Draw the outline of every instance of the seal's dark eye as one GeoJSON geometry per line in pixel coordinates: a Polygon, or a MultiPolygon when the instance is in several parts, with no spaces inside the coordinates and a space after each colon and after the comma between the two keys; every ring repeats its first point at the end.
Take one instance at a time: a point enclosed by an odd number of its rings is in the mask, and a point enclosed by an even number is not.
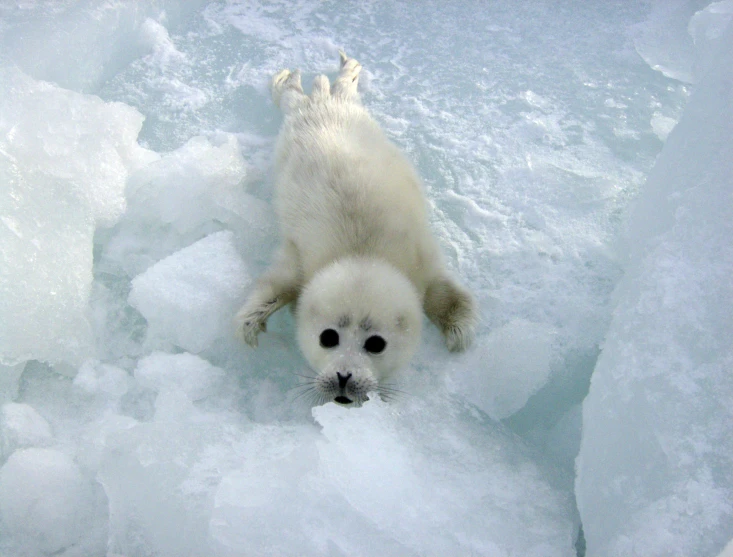
{"type": "Polygon", "coordinates": [[[319,339],[321,346],[325,348],[332,348],[339,345],[339,335],[337,331],[333,329],[327,329],[321,332],[319,339]]]}
{"type": "Polygon", "coordinates": [[[365,341],[364,348],[366,351],[374,354],[378,354],[384,351],[386,346],[386,342],[381,336],[375,335],[370,337],[365,341]]]}

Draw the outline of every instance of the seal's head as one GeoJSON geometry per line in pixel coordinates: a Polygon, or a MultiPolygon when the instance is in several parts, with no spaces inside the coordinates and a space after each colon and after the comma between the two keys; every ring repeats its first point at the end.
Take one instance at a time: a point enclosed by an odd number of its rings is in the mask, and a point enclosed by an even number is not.
{"type": "Polygon", "coordinates": [[[297,310],[298,340],[302,351],[311,366],[317,371],[316,386],[322,400],[332,400],[341,404],[359,404],[368,399],[367,392],[377,391],[400,367],[404,366],[415,352],[420,339],[422,310],[418,293],[408,279],[395,268],[383,261],[367,258],[346,258],[335,262],[319,271],[304,288],[298,301],[297,310]]]}

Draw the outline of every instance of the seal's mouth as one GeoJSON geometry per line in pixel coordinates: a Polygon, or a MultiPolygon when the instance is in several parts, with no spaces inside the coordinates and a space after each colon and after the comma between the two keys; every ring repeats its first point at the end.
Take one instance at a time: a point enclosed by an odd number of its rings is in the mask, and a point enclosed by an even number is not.
{"type": "Polygon", "coordinates": [[[353,403],[353,401],[352,400],[345,396],[338,396],[333,399],[336,403],[347,405],[353,403]]]}

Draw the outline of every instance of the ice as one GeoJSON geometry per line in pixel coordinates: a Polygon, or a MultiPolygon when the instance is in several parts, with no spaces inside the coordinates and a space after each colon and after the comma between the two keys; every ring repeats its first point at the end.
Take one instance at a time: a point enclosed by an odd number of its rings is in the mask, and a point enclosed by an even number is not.
{"type": "Polygon", "coordinates": [[[160,352],[155,352],[140,360],[135,371],[135,377],[141,386],[149,388],[157,392],[161,392],[173,390],[182,392],[189,400],[194,401],[202,399],[212,394],[224,378],[224,371],[213,366],[201,358],[191,354],[168,354],[160,352]]]}
{"type": "Polygon", "coordinates": [[[32,184],[34,179],[57,179],[69,190],[85,197],[95,223],[106,227],[114,224],[125,210],[124,190],[128,171],[149,162],[155,155],[144,150],[135,142],[144,118],[137,110],[121,103],[108,103],[95,96],[76,93],[42,81],[36,81],[16,70],[4,70],[3,75],[3,102],[0,108],[5,116],[3,149],[7,158],[21,166],[25,179],[32,184]]]}
{"type": "Polygon", "coordinates": [[[258,455],[223,479],[216,496],[211,526],[213,537],[223,549],[222,555],[235,555],[245,544],[252,555],[282,554],[321,555],[329,551],[341,555],[409,555],[474,553],[484,555],[569,555],[575,527],[567,512],[567,502],[520,447],[510,448],[504,433],[485,428],[485,421],[460,414],[462,410],[433,401],[404,406],[398,412],[383,402],[369,401],[357,413],[331,403],[312,412],[323,433],[262,430],[249,434],[241,451],[258,455]],[[532,533],[524,531],[520,523],[532,523],[532,533]],[[532,499],[539,502],[530,509],[522,501],[532,499]],[[284,532],[282,522],[290,524],[284,532]]]}
{"type": "Polygon", "coordinates": [[[247,270],[233,243],[233,234],[229,231],[221,231],[210,235],[162,260],[133,280],[129,300],[130,304],[141,312],[148,322],[148,340],[152,343],[156,340],[169,342],[181,348],[197,353],[209,347],[218,337],[233,337],[233,317],[238,305],[242,300],[243,289],[250,281],[247,270]]]}
{"type": "Polygon", "coordinates": [[[268,204],[246,192],[247,168],[238,142],[234,135],[221,133],[211,138],[200,136],[194,137],[181,147],[134,173],[127,184],[128,212],[104,247],[103,265],[113,271],[120,267],[128,276],[134,277],[161,259],[207,235],[227,226],[236,232],[236,246],[245,252],[257,254],[261,246],[266,246],[273,231],[271,219],[272,211],[268,204]]]}
{"type": "Polygon", "coordinates": [[[687,29],[695,45],[696,59],[694,69],[698,79],[704,76],[706,72],[711,71],[718,67],[719,61],[716,54],[721,37],[725,35],[727,29],[733,19],[733,0],[723,0],[716,2],[711,2],[705,8],[698,11],[691,18],[687,29]]]}
{"type": "Polygon", "coordinates": [[[499,328],[494,329],[485,337],[478,340],[476,348],[467,356],[463,358],[459,369],[449,375],[451,389],[464,397],[494,419],[500,420],[510,416],[525,406],[527,400],[547,382],[550,374],[550,366],[551,350],[554,331],[546,325],[533,323],[525,320],[517,319],[499,328]]]}
{"type": "Polygon", "coordinates": [[[693,39],[688,32],[688,27],[691,17],[707,3],[706,1],[697,2],[685,0],[672,0],[670,1],[656,1],[651,3],[651,13],[643,25],[639,25],[638,34],[635,40],[635,46],[640,55],[653,69],[660,71],[665,75],[672,78],[691,83],[695,80],[693,67],[695,63],[694,44],[693,39]]]}
{"type": "Polygon", "coordinates": [[[4,555],[171,555],[568,555],[718,555],[733,535],[730,427],[730,304],[730,141],[730,1],[576,2],[318,2],[53,0],[0,3],[0,460],[0,552],[4,555]],[[297,396],[312,373],[297,349],[294,318],[288,309],[273,315],[256,351],[236,339],[230,317],[272,259],[278,238],[272,199],[272,154],[281,116],[269,97],[268,79],[283,67],[301,68],[306,91],[315,73],[336,73],[340,47],[364,63],[360,88],[363,102],[424,178],[431,220],[449,267],[475,294],[482,314],[474,345],[465,355],[448,354],[436,328],[426,322],[422,344],[410,365],[395,377],[396,399],[348,409],[329,404],[313,409],[297,396]]]}
{"type": "Polygon", "coordinates": [[[128,172],[153,157],[135,142],[144,118],[134,109],[120,103],[107,103],[98,98],[65,90],[48,83],[36,81],[14,69],[2,68],[0,72],[0,220],[0,313],[3,317],[0,327],[0,360],[11,365],[31,359],[78,364],[93,351],[87,308],[92,282],[92,239],[96,225],[112,225],[125,210],[124,188],[128,172]]]}
{"type": "Polygon", "coordinates": [[[375,402],[362,413],[353,413],[334,405],[314,409],[314,415],[323,427],[326,442],[319,443],[319,452],[326,477],[350,504],[374,524],[417,554],[433,552],[448,554],[466,551],[481,554],[565,555],[573,538],[573,525],[561,496],[553,489],[541,471],[524,458],[520,451],[509,450],[501,456],[491,450],[492,445],[510,448],[500,432],[488,432],[480,421],[452,415],[456,409],[433,403],[427,408],[420,403],[397,414],[387,404],[375,402]],[[530,536],[519,526],[520,518],[534,526],[530,536]],[[534,494],[541,494],[531,506],[520,501],[534,498],[534,494]],[[492,515],[490,531],[486,529],[485,515],[492,515]]]}
{"type": "Polygon", "coordinates": [[[216,411],[206,412],[195,408],[186,394],[178,390],[172,389],[158,393],[154,419],[108,430],[98,470],[98,480],[104,488],[109,501],[110,513],[108,551],[125,555],[153,554],[172,557],[185,554],[200,555],[213,555],[207,542],[208,525],[213,505],[213,496],[223,474],[237,462],[252,455],[233,453],[233,448],[245,434],[239,423],[247,420],[222,410],[221,403],[216,411]]]}
{"type": "Polygon", "coordinates": [[[0,460],[5,461],[17,448],[45,446],[49,444],[53,437],[50,426],[46,420],[36,412],[34,408],[27,404],[9,403],[0,407],[0,460]]]}
{"type": "Polygon", "coordinates": [[[3,533],[6,538],[3,543],[6,547],[9,540],[24,553],[38,551],[49,554],[63,551],[81,540],[93,519],[94,497],[90,482],[82,474],[79,469],[67,455],[54,449],[38,448],[28,448],[15,451],[0,470],[0,514],[3,533]]]}
{"type": "Polygon", "coordinates": [[[688,83],[696,83],[709,68],[710,64],[717,65],[714,54],[717,40],[724,32],[733,17],[733,2],[726,0],[716,2],[689,0],[656,0],[651,3],[651,13],[645,23],[638,28],[635,43],[636,49],[652,68],[661,72],[667,76],[688,83]]]}
{"type": "Polygon", "coordinates": [[[672,130],[677,123],[675,119],[664,115],[660,113],[655,113],[652,118],[650,123],[654,132],[660,140],[665,141],[672,130]]]}
{"type": "Polygon", "coordinates": [[[159,221],[172,226],[181,233],[195,229],[211,219],[218,219],[226,222],[236,215],[237,203],[241,203],[242,183],[246,175],[246,165],[234,136],[226,133],[218,143],[203,137],[194,137],[180,148],[133,176],[128,187],[132,213],[136,219],[159,221]]]}
{"type": "Polygon", "coordinates": [[[56,82],[65,88],[89,92],[119,71],[136,58],[156,48],[158,34],[152,32],[150,21],[157,22],[155,18],[163,20],[169,25],[174,25],[204,3],[200,0],[186,2],[143,0],[133,4],[109,2],[22,2],[0,8],[0,16],[5,16],[12,20],[15,16],[20,21],[6,32],[4,44],[7,52],[24,71],[38,79],[56,82]]]}
{"type": "Polygon", "coordinates": [[[618,287],[615,314],[583,408],[583,440],[578,460],[577,497],[590,555],[623,556],[716,555],[730,538],[733,530],[733,414],[730,403],[733,392],[733,321],[733,242],[733,205],[731,195],[733,184],[733,112],[730,70],[733,66],[733,24],[719,36],[709,71],[701,78],[681,120],[671,133],[639,199],[629,225],[633,243],[627,275],[618,287]]]}
{"type": "Polygon", "coordinates": [[[22,363],[10,366],[0,364],[0,403],[14,401],[18,394],[19,382],[21,376],[25,368],[26,362],[22,362],[22,363]]]}
{"type": "Polygon", "coordinates": [[[733,555],[733,540],[730,541],[719,555],[718,557],[732,557],[733,555]]]}
{"type": "Polygon", "coordinates": [[[540,431],[541,438],[546,447],[547,452],[552,455],[561,462],[571,467],[580,448],[582,428],[582,405],[578,404],[575,406],[571,407],[549,431],[540,431]]]}
{"type": "Polygon", "coordinates": [[[124,370],[118,367],[107,364],[103,364],[97,361],[88,360],[79,368],[73,379],[73,384],[90,394],[97,395],[101,397],[107,396],[111,399],[118,399],[128,391],[130,386],[130,381],[128,373],[124,370]]]}

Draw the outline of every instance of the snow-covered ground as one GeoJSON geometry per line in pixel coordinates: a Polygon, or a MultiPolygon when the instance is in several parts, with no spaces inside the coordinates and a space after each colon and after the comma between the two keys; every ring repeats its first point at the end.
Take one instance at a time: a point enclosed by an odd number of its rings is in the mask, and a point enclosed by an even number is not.
{"type": "Polygon", "coordinates": [[[311,555],[348,556],[716,556],[733,536],[733,123],[733,1],[508,1],[343,2],[321,1],[26,0],[0,3],[0,556],[202,556],[311,555]],[[388,403],[373,399],[361,408],[311,407],[295,396],[307,364],[295,348],[293,318],[287,310],[274,315],[256,351],[234,338],[231,320],[253,281],[267,265],[278,240],[270,189],[273,144],[281,118],[269,97],[268,78],[283,67],[303,69],[306,88],[316,73],[336,74],[339,47],[362,62],[362,101],[415,164],[426,184],[433,224],[451,267],[478,297],[482,316],[475,345],[463,356],[445,352],[436,329],[427,325],[419,352],[398,383],[403,395],[388,403]]]}

